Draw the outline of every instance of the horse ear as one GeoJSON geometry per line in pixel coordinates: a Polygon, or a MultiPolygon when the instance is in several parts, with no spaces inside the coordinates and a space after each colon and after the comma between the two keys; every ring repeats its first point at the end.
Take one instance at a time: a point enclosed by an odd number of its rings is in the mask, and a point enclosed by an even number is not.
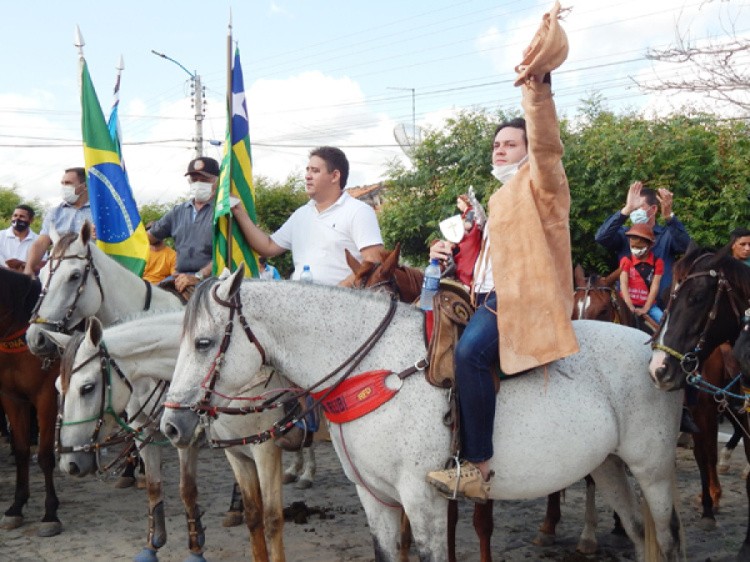
{"type": "Polygon", "coordinates": [[[400,255],[400,243],[398,243],[395,248],[386,258],[383,262],[383,271],[389,274],[395,270],[398,267],[400,255]]]}
{"type": "Polygon", "coordinates": [[[44,334],[61,350],[65,348],[72,336],[63,333],[57,332],[48,331],[43,329],[44,334]]]}
{"type": "Polygon", "coordinates": [[[345,249],[346,262],[354,273],[357,273],[361,264],[350,252],[348,249],[345,249]]]}
{"type": "Polygon", "coordinates": [[[221,281],[216,291],[217,296],[224,301],[229,301],[239,290],[244,279],[245,265],[243,261],[238,267],[236,271],[223,281],[221,281]]]}
{"type": "Polygon", "coordinates": [[[577,264],[574,269],[574,287],[583,287],[586,283],[585,278],[585,274],[584,270],[580,264],[577,264]]]}
{"type": "Polygon", "coordinates": [[[90,221],[85,221],[81,228],[79,236],[80,241],[83,245],[87,245],[90,240],[91,240],[92,236],[92,227],[90,221]]]}
{"type": "Polygon", "coordinates": [[[87,340],[91,343],[93,347],[98,347],[101,342],[103,338],[103,327],[100,321],[95,317],[89,317],[86,322],[86,336],[87,340]]]}

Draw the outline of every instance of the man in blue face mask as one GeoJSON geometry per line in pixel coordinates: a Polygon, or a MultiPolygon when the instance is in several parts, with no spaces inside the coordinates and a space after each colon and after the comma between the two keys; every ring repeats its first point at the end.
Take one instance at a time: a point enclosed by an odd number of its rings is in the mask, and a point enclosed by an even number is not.
{"type": "Polygon", "coordinates": [[[672,279],[672,267],[678,256],[686,252],[690,239],[683,224],[678,220],[673,211],[673,193],[661,187],[658,192],[644,187],[640,181],[636,181],[630,186],[624,207],[607,218],[596,233],[595,240],[609,250],[617,253],[618,261],[630,255],[630,248],[624,225],[629,218],[632,224],[645,224],[653,230],[655,240],[652,250],[655,256],[664,262],[664,272],[660,285],[657,305],[663,309],[665,304],[661,298],[662,292],[670,287],[672,279]],[[661,214],[665,222],[665,227],[655,223],[660,206],[661,214]]]}
{"type": "Polygon", "coordinates": [[[28,253],[37,235],[31,228],[35,215],[33,208],[23,204],[16,207],[11,218],[11,226],[0,233],[0,265],[23,273],[28,253]]]}

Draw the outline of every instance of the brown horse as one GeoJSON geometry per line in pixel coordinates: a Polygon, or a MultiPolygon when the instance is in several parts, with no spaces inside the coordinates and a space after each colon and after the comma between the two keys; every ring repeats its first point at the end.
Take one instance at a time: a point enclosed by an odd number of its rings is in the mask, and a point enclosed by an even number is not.
{"type": "MultiPolygon", "coordinates": [[[[712,530],[716,525],[714,514],[718,509],[722,492],[718,477],[717,464],[718,459],[717,446],[719,403],[709,394],[699,393],[696,405],[688,407],[700,432],[692,435],[694,445],[693,452],[701,476],[702,492],[699,497],[702,504],[701,528],[712,530]]],[[[615,288],[620,273],[619,269],[602,279],[596,273],[586,277],[581,266],[576,266],[574,274],[575,287],[573,319],[586,319],[613,322],[628,326],[644,329],[646,333],[653,333],[656,327],[653,322],[644,326],[639,325],[639,319],[629,309],[615,288]]],[[[739,372],[739,367],[733,357],[731,347],[725,343],[712,354],[702,367],[702,376],[705,381],[716,387],[723,388],[733,380],[739,372]]]]}
{"type": "MultiPolygon", "coordinates": [[[[340,286],[372,290],[377,289],[390,292],[402,302],[413,303],[420,295],[424,274],[422,270],[399,264],[400,247],[398,243],[393,251],[382,250],[378,262],[363,261],[361,263],[347,251],[347,261],[353,272],[340,286]]],[[[494,529],[493,518],[493,501],[489,500],[484,504],[474,504],[473,525],[479,540],[481,562],[491,562],[491,537],[494,529]]],[[[556,492],[548,496],[546,516],[534,543],[544,547],[554,543],[557,523],[561,520],[560,503],[561,492],[556,492]]],[[[593,481],[587,478],[587,495],[586,526],[576,549],[584,554],[593,553],[596,549],[596,542],[593,533],[596,516],[593,505],[593,481]]],[[[458,516],[458,502],[449,500],[448,515],[448,554],[450,562],[456,562],[455,532],[458,516]]],[[[401,556],[403,561],[408,561],[408,552],[410,541],[409,524],[407,519],[403,516],[402,525],[401,556]]]]}
{"type": "Polygon", "coordinates": [[[54,455],[54,433],[57,408],[57,393],[54,383],[58,375],[59,360],[45,370],[41,360],[29,352],[25,342],[25,334],[30,316],[41,289],[39,282],[21,274],[0,267],[0,401],[10,422],[16,459],[16,484],[14,501],[0,522],[0,527],[7,529],[17,528],[23,524],[23,508],[29,497],[30,425],[31,404],[36,408],[40,433],[38,453],[38,461],[45,478],[45,512],[37,536],[54,536],[61,532],[62,526],[57,514],[59,503],[53,483],[54,455]]]}

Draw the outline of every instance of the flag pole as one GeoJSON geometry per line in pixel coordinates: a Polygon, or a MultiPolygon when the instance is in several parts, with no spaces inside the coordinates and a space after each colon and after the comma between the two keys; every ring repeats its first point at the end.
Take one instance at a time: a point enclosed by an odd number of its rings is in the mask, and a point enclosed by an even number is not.
{"type": "MultiPolygon", "coordinates": [[[[229,195],[231,198],[232,172],[232,118],[233,114],[232,99],[232,27],[231,8],[230,8],[227,43],[227,109],[228,123],[227,128],[228,132],[226,141],[230,144],[226,147],[228,156],[226,172],[228,180],[229,195]]],[[[233,244],[233,219],[230,207],[227,217],[227,265],[230,272],[233,272],[232,242],[233,244]]]]}

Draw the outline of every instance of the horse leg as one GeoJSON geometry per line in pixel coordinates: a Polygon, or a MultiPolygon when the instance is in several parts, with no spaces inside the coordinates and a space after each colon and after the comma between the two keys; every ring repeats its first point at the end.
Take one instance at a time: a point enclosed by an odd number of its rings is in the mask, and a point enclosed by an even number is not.
{"type": "MultiPolygon", "coordinates": [[[[430,486],[423,481],[416,481],[399,486],[400,490],[409,495],[401,495],[405,512],[410,521],[414,546],[420,562],[441,562],[448,559],[448,547],[446,537],[446,529],[448,529],[448,506],[446,500],[432,490],[425,490],[423,486],[430,486]]],[[[398,536],[399,509],[384,504],[363,486],[357,486],[358,494],[367,514],[374,542],[377,562],[397,560],[397,545],[395,540],[398,536]],[[390,546],[391,550],[386,550],[390,546]]]]}
{"type": "Polygon", "coordinates": [[[308,489],[312,487],[316,471],[316,462],[312,440],[310,443],[305,445],[300,452],[303,460],[303,469],[294,488],[299,489],[308,489]]]}
{"type": "Polygon", "coordinates": [[[556,527],[561,518],[560,499],[561,501],[561,490],[548,495],[545,519],[536,537],[532,542],[536,545],[541,546],[551,546],[555,541],[556,527]]]}
{"type": "Polygon", "coordinates": [[[302,450],[292,452],[294,458],[284,473],[283,480],[283,484],[290,484],[298,481],[299,476],[302,472],[304,464],[304,459],[302,450]]]}
{"type": "Polygon", "coordinates": [[[257,468],[254,460],[241,453],[226,450],[225,454],[233,470],[236,479],[242,492],[245,522],[249,531],[253,560],[259,562],[268,562],[269,558],[265,537],[263,514],[263,500],[260,489],[257,468]]]}
{"type": "Polygon", "coordinates": [[[598,545],[596,537],[596,530],[598,523],[598,514],[596,508],[595,495],[596,487],[592,478],[588,475],[585,479],[586,485],[586,500],[584,518],[584,526],[576,550],[583,554],[593,554],[597,551],[598,545]]]}
{"type": "Polygon", "coordinates": [[[205,534],[201,519],[202,512],[197,502],[197,463],[199,447],[195,445],[184,448],[177,448],[180,462],[180,495],[185,507],[189,540],[188,546],[190,554],[187,560],[191,562],[206,562],[202,554],[205,541],[205,534]]]}
{"type": "Polygon", "coordinates": [[[263,513],[263,525],[271,560],[275,562],[285,562],[285,555],[283,541],[283,525],[284,527],[281,458],[283,452],[270,441],[264,444],[252,447],[262,499],[263,513]]]}
{"type": "Polygon", "coordinates": [[[735,419],[736,418],[731,412],[727,417],[733,427],[733,434],[721,450],[719,454],[719,459],[717,471],[721,474],[728,472],[730,468],[730,461],[733,453],[743,436],[742,428],[735,419]]]}
{"type": "Polygon", "coordinates": [[[40,526],[36,536],[45,537],[57,536],[62,530],[62,525],[57,514],[59,502],[54,485],[54,471],[55,465],[54,438],[57,408],[57,394],[54,390],[54,378],[48,377],[50,381],[45,381],[43,388],[36,398],[36,410],[38,418],[39,433],[38,462],[44,475],[45,487],[45,513],[40,526]]]}
{"type": "Polygon", "coordinates": [[[606,503],[619,514],[624,528],[634,544],[636,553],[636,559],[645,560],[645,547],[644,526],[638,498],[628,480],[624,463],[617,457],[610,455],[601,465],[591,472],[591,476],[595,482],[598,489],[606,503]]]}
{"type": "Polygon", "coordinates": [[[16,467],[16,483],[14,501],[0,521],[0,528],[7,529],[13,529],[23,525],[23,515],[22,510],[30,495],[29,486],[29,469],[30,447],[28,438],[29,434],[29,426],[30,406],[29,402],[14,400],[4,395],[0,395],[11,429],[12,440],[15,453],[16,467]]]}
{"type": "Polygon", "coordinates": [[[149,527],[146,545],[141,552],[134,558],[134,562],[157,562],[156,552],[167,542],[167,536],[163,498],[161,468],[162,456],[161,447],[154,445],[148,445],[140,450],[140,456],[145,464],[146,472],[146,486],[149,503],[149,527]]]}
{"type": "Polygon", "coordinates": [[[699,527],[707,532],[716,529],[714,509],[718,510],[719,501],[721,496],[721,487],[718,481],[718,474],[716,469],[717,461],[717,447],[718,413],[713,397],[701,392],[699,398],[698,405],[694,410],[694,419],[701,432],[693,435],[694,446],[693,453],[700,472],[702,491],[701,496],[702,512],[699,527]]]}
{"type": "MultiPolygon", "coordinates": [[[[399,541],[401,534],[401,525],[402,513],[406,513],[412,530],[412,536],[418,544],[414,523],[408,512],[402,511],[399,506],[391,506],[383,504],[367,489],[357,483],[356,489],[366,514],[373,542],[375,557],[375,562],[401,562],[401,545],[399,541]]],[[[444,525],[440,531],[445,538],[446,527],[444,525]]]]}

